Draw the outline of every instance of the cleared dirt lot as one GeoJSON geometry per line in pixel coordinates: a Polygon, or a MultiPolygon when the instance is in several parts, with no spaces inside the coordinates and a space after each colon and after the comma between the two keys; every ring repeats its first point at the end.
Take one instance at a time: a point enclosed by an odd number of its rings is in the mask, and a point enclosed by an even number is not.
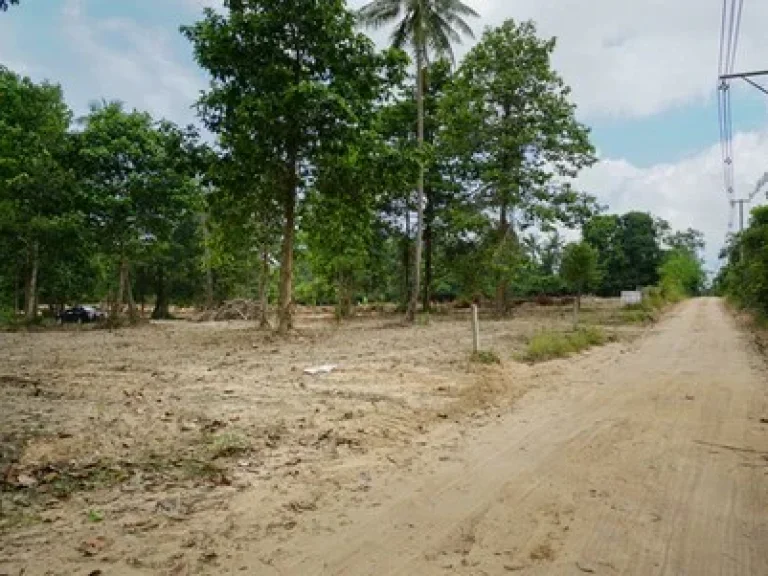
{"type": "MultiPolygon", "coordinates": [[[[765,376],[762,363],[714,299],[687,303],[637,341],[630,339],[641,329],[615,328],[629,338],[573,359],[529,366],[511,361],[528,336],[544,326],[567,326],[568,310],[528,310],[505,322],[484,322],[484,341],[504,359],[499,367],[468,363],[470,335],[465,319],[436,320],[428,327],[401,329],[385,319],[359,321],[338,329],[325,322],[306,319],[299,334],[284,341],[254,331],[248,324],[169,323],[116,332],[91,331],[0,335],[0,432],[12,490],[3,493],[3,531],[0,535],[0,574],[107,574],[506,574],[768,574],[768,497],[765,376]],[[340,366],[332,375],[304,376],[304,367],[331,362],[340,366]]],[[[590,319],[611,322],[613,311],[603,308],[590,319]]]]}

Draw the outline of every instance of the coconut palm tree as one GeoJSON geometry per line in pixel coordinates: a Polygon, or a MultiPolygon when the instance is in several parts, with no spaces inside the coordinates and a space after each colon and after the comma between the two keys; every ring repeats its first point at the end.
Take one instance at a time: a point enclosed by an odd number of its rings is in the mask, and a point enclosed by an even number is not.
{"type": "MultiPolygon", "coordinates": [[[[464,18],[479,16],[473,9],[459,0],[373,0],[359,10],[359,18],[364,25],[376,28],[394,23],[395,27],[392,36],[392,45],[398,48],[409,49],[414,54],[417,72],[417,106],[418,114],[417,135],[419,146],[424,144],[424,114],[425,68],[429,62],[430,54],[449,57],[451,61],[455,61],[452,44],[461,42],[462,35],[474,38],[473,31],[464,18]]],[[[424,222],[424,166],[420,170],[417,191],[417,233],[414,263],[414,279],[407,314],[408,322],[414,321],[420,290],[422,250],[424,222]]]]}

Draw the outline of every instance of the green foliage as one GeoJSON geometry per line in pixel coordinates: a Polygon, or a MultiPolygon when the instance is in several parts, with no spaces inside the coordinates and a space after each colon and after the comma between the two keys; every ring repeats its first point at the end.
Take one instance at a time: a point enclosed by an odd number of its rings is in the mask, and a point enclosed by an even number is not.
{"type": "Polygon", "coordinates": [[[586,242],[568,244],[563,253],[560,274],[565,283],[579,296],[596,287],[600,280],[600,273],[598,267],[598,251],[586,242]]]}
{"type": "Polygon", "coordinates": [[[193,44],[196,60],[212,75],[211,88],[201,99],[199,105],[201,116],[209,129],[218,135],[221,146],[238,165],[244,185],[239,194],[274,201],[279,205],[283,220],[280,291],[280,330],[288,330],[292,326],[293,270],[296,206],[302,190],[310,186],[311,169],[322,159],[346,156],[348,147],[365,124],[372,107],[384,94],[384,87],[396,83],[403,76],[404,58],[400,52],[375,53],[372,41],[355,30],[355,17],[346,8],[343,0],[299,0],[288,3],[277,0],[243,0],[227,4],[224,14],[208,8],[203,20],[181,30],[193,44]]]}
{"type": "Polygon", "coordinates": [[[88,521],[92,523],[101,523],[104,519],[104,513],[100,510],[94,509],[88,510],[87,517],[88,521]]]}
{"type": "Polygon", "coordinates": [[[480,210],[491,209],[498,216],[494,232],[496,248],[490,252],[490,271],[494,278],[497,306],[503,308],[512,274],[520,265],[518,231],[534,224],[544,227],[556,222],[573,225],[592,215],[597,210],[593,198],[574,189],[571,181],[581,168],[591,165],[595,160],[587,128],[575,119],[575,106],[569,101],[569,90],[550,65],[555,39],[541,40],[532,22],[518,24],[509,19],[499,27],[486,30],[480,42],[469,52],[460,66],[441,106],[444,128],[441,135],[447,148],[455,155],[463,177],[474,182],[472,202],[480,210]]]}
{"type": "Polygon", "coordinates": [[[768,315],[768,206],[763,206],[753,209],[748,227],[739,234],[731,237],[723,255],[727,260],[714,283],[718,293],[726,295],[735,303],[754,312],[761,317],[768,315]]]}
{"type": "Polygon", "coordinates": [[[593,199],[574,190],[566,177],[574,176],[581,168],[591,165],[595,160],[587,128],[575,120],[575,105],[569,101],[569,90],[551,66],[550,59],[556,41],[538,39],[533,22],[518,24],[509,19],[499,27],[486,30],[480,42],[467,54],[443,103],[445,130],[444,136],[469,173],[481,182],[476,199],[505,213],[515,209],[522,224],[559,222],[574,223],[592,214],[594,209],[593,199]]]}
{"type": "Polygon", "coordinates": [[[121,293],[132,308],[130,266],[142,257],[153,253],[157,258],[165,251],[164,242],[170,241],[179,223],[193,206],[198,189],[194,178],[195,172],[189,149],[189,141],[195,138],[194,133],[185,132],[166,122],[156,123],[149,114],[136,111],[126,112],[120,103],[112,102],[93,106],[89,115],[83,120],[84,128],[77,138],[78,165],[83,188],[88,194],[87,208],[90,221],[103,252],[116,262],[120,277],[117,287],[116,312],[122,305],[121,293]]]}
{"type": "Polygon", "coordinates": [[[473,37],[472,30],[464,19],[469,16],[474,17],[480,16],[471,7],[458,0],[374,0],[359,10],[359,17],[364,24],[377,28],[394,22],[399,19],[392,34],[392,42],[395,47],[402,49],[410,48],[416,56],[419,62],[428,62],[430,49],[439,56],[448,56],[453,60],[453,52],[452,43],[459,41],[462,34],[473,37]]]}
{"type": "Polygon", "coordinates": [[[694,254],[683,248],[678,248],[667,254],[663,263],[659,270],[660,281],[659,286],[665,299],[669,301],[674,302],[684,299],[685,297],[697,295],[701,292],[705,280],[705,276],[701,262],[694,254]]]}
{"type": "MultiPolygon", "coordinates": [[[[79,198],[71,168],[72,139],[67,133],[72,114],[64,101],[61,87],[45,82],[37,84],[0,66],[0,92],[2,99],[0,110],[0,246],[7,257],[0,259],[0,276],[23,279],[26,287],[25,310],[30,321],[36,317],[39,280],[45,272],[49,278],[55,278],[55,272],[42,269],[42,259],[49,261],[63,257],[67,245],[60,240],[78,228],[81,222],[77,209],[79,198]]],[[[12,291],[18,288],[18,281],[15,286],[5,286],[12,291]]]]}
{"type": "Polygon", "coordinates": [[[640,212],[630,212],[623,215],[602,215],[594,217],[585,224],[583,231],[584,240],[597,250],[599,266],[602,278],[597,293],[603,296],[616,296],[623,290],[634,290],[648,286],[654,286],[659,283],[661,267],[665,262],[665,252],[663,244],[671,246],[674,253],[688,252],[693,255],[694,260],[698,258],[698,253],[703,247],[703,234],[691,228],[684,232],[670,233],[669,224],[649,214],[640,212]]]}
{"type": "Polygon", "coordinates": [[[522,356],[522,360],[533,363],[541,362],[557,358],[568,357],[594,346],[601,346],[610,340],[603,330],[597,327],[590,326],[580,328],[570,332],[564,332],[544,331],[537,334],[529,341],[526,349],[522,356]]]}

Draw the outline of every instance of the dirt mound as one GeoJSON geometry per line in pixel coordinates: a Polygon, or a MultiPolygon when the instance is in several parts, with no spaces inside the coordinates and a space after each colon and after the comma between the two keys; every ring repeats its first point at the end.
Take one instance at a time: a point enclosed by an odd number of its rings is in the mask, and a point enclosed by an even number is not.
{"type": "Polygon", "coordinates": [[[259,303],[252,300],[244,299],[236,299],[223,302],[218,308],[203,311],[193,319],[198,322],[213,321],[246,320],[252,320],[258,318],[260,314],[260,307],[259,303]]]}

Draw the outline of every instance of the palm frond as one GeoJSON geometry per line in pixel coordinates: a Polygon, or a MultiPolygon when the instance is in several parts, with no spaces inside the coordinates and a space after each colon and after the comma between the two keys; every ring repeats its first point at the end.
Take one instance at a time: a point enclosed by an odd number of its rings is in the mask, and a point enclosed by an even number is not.
{"type": "Polygon", "coordinates": [[[391,39],[394,46],[400,48],[410,47],[426,62],[429,51],[450,57],[451,62],[455,62],[453,45],[461,42],[463,36],[474,38],[474,33],[465,18],[479,16],[476,11],[460,0],[373,0],[361,8],[357,14],[359,21],[363,24],[377,29],[391,23],[395,24],[391,39]]]}
{"type": "Polygon", "coordinates": [[[404,8],[404,4],[402,0],[375,0],[363,6],[357,13],[357,17],[362,24],[375,28],[378,28],[388,24],[399,17],[404,8]]]}
{"type": "Polygon", "coordinates": [[[437,0],[437,5],[436,7],[440,12],[445,13],[477,18],[481,15],[469,6],[465,4],[460,0],[437,0]]]}

